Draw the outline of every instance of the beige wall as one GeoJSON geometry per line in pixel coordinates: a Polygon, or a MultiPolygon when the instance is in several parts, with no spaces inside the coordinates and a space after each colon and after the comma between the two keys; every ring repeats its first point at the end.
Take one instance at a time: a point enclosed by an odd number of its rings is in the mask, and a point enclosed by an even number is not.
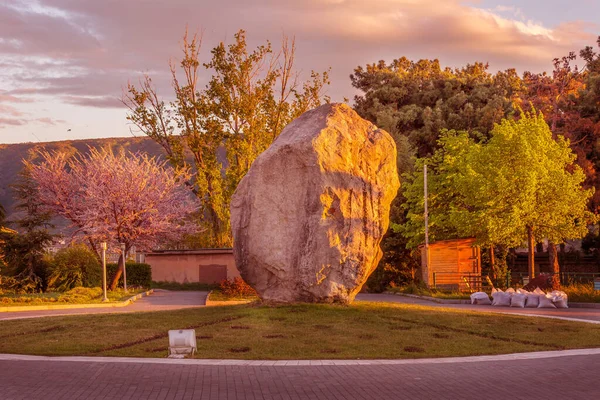
{"type": "Polygon", "coordinates": [[[208,283],[216,283],[223,279],[231,279],[240,275],[235,265],[235,261],[232,253],[208,254],[201,254],[151,253],[146,255],[145,262],[151,266],[152,272],[152,280],[185,283],[193,282],[208,283]]]}

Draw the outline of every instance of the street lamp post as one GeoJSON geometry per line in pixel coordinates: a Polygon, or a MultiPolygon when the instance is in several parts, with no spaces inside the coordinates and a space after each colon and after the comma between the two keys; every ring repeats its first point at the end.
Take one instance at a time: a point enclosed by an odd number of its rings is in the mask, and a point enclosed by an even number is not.
{"type": "Polygon", "coordinates": [[[128,292],[127,291],[127,286],[126,267],[126,263],[125,256],[126,258],[125,250],[126,252],[126,247],[125,243],[121,243],[122,258],[123,266],[123,275],[124,287],[124,291],[128,292]]]}
{"type": "Polygon", "coordinates": [[[108,300],[107,295],[107,283],[106,262],[106,255],[107,245],[106,241],[101,243],[102,255],[103,277],[103,297],[102,301],[105,302],[109,301],[108,300]]]}

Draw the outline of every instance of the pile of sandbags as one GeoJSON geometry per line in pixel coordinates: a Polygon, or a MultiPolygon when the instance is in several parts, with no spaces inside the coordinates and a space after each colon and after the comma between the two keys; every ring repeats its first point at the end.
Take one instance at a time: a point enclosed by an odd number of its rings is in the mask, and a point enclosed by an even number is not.
{"type": "Polygon", "coordinates": [[[565,292],[557,290],[547,293],[538,288],[531,292],[523,289],[518,289],[508,288],[505,292],[500,289],[492,289],[492,298],[491,302],[486,292],[476,292],[471,295],[471,304],[499,306],[527,308],[568,308],[568,298],[565,292]]]}

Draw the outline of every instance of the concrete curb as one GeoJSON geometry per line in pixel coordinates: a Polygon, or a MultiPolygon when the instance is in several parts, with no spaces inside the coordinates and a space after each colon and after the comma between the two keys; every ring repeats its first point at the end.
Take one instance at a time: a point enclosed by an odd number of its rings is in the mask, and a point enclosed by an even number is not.
{"type": "Polygon", "coordinates": [[[428,296],[417,295],[401,293],[393,292],[386,291],[385,294],[389,294],[406,297],[415,298],[419,299],[433,302],[441,304],[471,304],[471,301],[466,299],[441,299],[428,296]]]}
{"type": "Polygon", "coordinates": [[[600,303],[583,303],[569,302],[568,304],[569,308],[585,308],[596,309],[600,309],[600,303]]]}
{"type": "Polygon", "coordinates": [[[145,296],[147,296],[153,293],[154,289],[149,290],[135,295],[121,302],[111,303],[107,304],[105,303],[83,304],[53,304],[30,306],[0,307],[0,312],[18,312],[31,311],[54,310],[79,309],[84,308],[111,308],[124,307],[145,296]]]}
{"type": "Polygon", "coordinates": [[[248,300],[226,301],[216,301],[210,300],[210,295],[212,294],[213,290],[211,290],[207,295],[205,303],[205,306],[209,307],[212,306],[227,306],[244,304],[248,304],[252,302],[252,300],[248,300]]]}
{"type": "Polygon", "coordinates": [[[168,364],[215,366],[282,367],[307,366],[348,366],[371,365],[442,364],[490,362],[558,358],[558,357],[581,356],[600,355],[600,348],[593,348],[589,349],[581,349],[535,352],[517,353],[498,355],[438,358],[406,359],[341,360],[251,360],[229,359],[179,359],[157,358],[109,357],[81,357],[77,356],[57,357],[9,354],[0,354],[0,361],[46,361],[108,363],[168,364]]]}

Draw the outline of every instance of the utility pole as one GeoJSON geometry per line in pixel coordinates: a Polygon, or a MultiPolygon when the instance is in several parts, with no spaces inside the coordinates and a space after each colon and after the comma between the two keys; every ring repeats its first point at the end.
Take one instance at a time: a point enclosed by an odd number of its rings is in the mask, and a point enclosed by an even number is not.
{"type": "Polygon", "coordinates": [[[424,176],[424,210],[425,232],[425,251],[427,270],[427,277],[428,281],[430,266],[430,257],[429,240],[428,217],[428,187],[427,170],[427,166],[428,165],[424,164],[424,170],[423,168],[424,176]]]}

